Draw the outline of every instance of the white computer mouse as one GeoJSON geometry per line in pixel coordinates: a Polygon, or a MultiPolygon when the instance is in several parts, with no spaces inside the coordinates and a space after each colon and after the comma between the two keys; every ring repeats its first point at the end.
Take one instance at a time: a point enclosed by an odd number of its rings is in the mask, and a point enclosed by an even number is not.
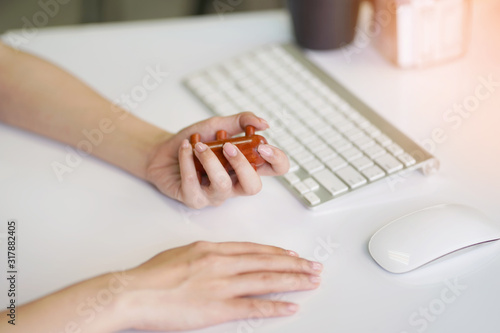
{"type": "Polygon", "coordinates": [[[496,223],[477,210],[468,206],[453,204],[441,204],[416,211],[401,217],[384,226],[373,235],[369,242],[369,251],[374,260],[382,267],[391,273],[403,273],[408,272],[453,252],[475,245],[500,239],[500,221],[496,223]]]}

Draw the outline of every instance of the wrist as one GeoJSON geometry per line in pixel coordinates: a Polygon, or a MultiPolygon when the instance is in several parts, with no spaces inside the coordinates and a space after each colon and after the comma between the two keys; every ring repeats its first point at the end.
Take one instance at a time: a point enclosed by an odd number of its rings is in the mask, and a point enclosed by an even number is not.
{"type": "Polygon", "coordinates": [[[128,271],[109,273],[98,277],[97,290],[94,298],[88,298],[87,301],[93,304],[87,308],[90,320],[90,309],[95,310],[95,318],[101,320],[96,320],[95,326],[90,322],[89,332],[99,331],[100,332],[113,332],[127,329],[133,326],[132,316],[133,310],[129,294],[134,292],[131,283],[134,279],[134,276],[128,274],[128,271]]]}
{"type": "Polygon", "coordinates": [[[117,122],[109,141],[102,145],[102,150],[98,150],[96,155],[101,158],[115,165],[141,179],[147,180],[147,169],[150,162],[161,143],[173,135],[151,124],[144,121],[129,113],[126,113],[126,117],[117,122]]]}

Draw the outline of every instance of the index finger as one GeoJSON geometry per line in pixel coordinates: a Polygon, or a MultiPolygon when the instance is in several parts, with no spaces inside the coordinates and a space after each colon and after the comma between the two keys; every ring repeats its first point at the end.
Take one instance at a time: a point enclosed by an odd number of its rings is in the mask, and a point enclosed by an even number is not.
{"type": "Polygon", "coordinates": [[[254,126],[256,131],[261,131],[269,128],[267,121],[262,118],[257,117],[256,115],[251,112],[243,112],[238,114],[224,117],[217,117],[211,118],[207,124],[211,129],[212,131],[221,130],[225,130],[230,138],[235,135],[245,131],[246,126],[250,125],[254,126]]]}

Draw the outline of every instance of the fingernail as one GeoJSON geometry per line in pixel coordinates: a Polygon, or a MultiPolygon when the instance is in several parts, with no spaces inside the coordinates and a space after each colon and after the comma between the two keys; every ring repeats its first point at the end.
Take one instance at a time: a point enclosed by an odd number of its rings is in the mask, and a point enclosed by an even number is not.
{"type": "Polygon", "coordinates": [[[289,304],[284,307],[284,313],[287,314],[292,314],[297,312],[299,308],[300,307],[296,304],[292,304],[294,303],[290,304],[289,304]]]}
{"type": "Polygon", "coordinates": [[[269,157],[273,156],[273,150],[267,145],[262,144],[258,146],[258,151],[260,154],[264,156],[269,157]]]}
{"type": "Polygon", "coordinates": [[[226,154],[232,157],[236,156],[237,154],[237,150],[234,144],[228,142],[224,144],[223,149],[226,154]]]}
{"type": "Polygon", "coordinates": [[[321,282],[321,278],[320,276],[316,276],[312,275],[314,276],[310,276],[310,278],[309,278],[311,283],[315,284],[319,284],[321,282]]]}
{"type": "Polygon", "coordinates": [[[259,118],[260,122],[268,126],[269,128],[269,126],[268,122],[264,119],[263,118],[259,118]]]}
{"type": "Polygon", "coordinates": [[[291,250],[287,250],[287,254],[291,256],[298,257],[300,256],[296,253],[297,252],[291,250]]]}
{"type": "Polygon", "coordinates": [[[181,148],[184,149],[190,148],[191,146],[188,140],[186,139],[184,139],[181,144],[181,148]]]}
{"type": "Polygon", "coordinates": [[[315,271],[322,271],[323,267],[323,265],[321,263],[317,262],[311,262],[311,268],[315,271]]]}
{"type": "Polygon", "coordinates": [[[197,143],[196,143],[195,147],[196,151],[200,153],[204,152],[207,148],[207,145],[203,143],[199,142],[197,143]]]}

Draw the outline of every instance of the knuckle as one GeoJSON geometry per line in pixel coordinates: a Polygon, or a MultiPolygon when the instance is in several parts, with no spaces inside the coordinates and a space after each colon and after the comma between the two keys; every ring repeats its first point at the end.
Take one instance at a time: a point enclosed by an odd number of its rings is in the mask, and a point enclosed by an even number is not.
{"type": "Polygon", "coordinates": [[[311,265],[309,261],[301,258],[297,261],[296,266],[297,271],[304,272],[309,272],[310,270],[310,265],[311,265]]]}
{"type": "Polygon", "coordinates": [[[258,279],[263,282],[268,283],[272,282],[275,278],[275,275],[268,272],[264,272],[259,274],[258,279]]]}
{"type": "Polygon", "coordinates": [[[217,179],[216,180],[213,185],[217,188],[218,191],[225,192],[229,192],[232,188],[232,181],[229,175],[220,173],[222,174],[220,174],[215,177],[217,179]]]}
{"type": "Polygon", "coordinates": [[[250,187],[246,190],[246,193],[249,195],[255,195],[259,193],[262,189],[262,183],[259,177],[259,181],[257,182],[252,183],[250,187]]]}
{"type": "Polygon", "coordinates": [[[275,263],[276,265],[275,258],[271,256],[266,254],[263,254],[256,257],[256,260],[259,260],[263,266],[270,266],[268,267],[274,266],[275,263]]]}
{"type": "Polygon", "coordinates": [[[212,243],[207,241],[196,241],[191,244],[192,249],[197,252],[204,253],[210,251],[212,243]]]}
{"type": "Polygon", "coordinates": [[[254,318],[271,317],[276,316],[278,313],[277,307],[275,303],[271,301],[264,301],[257,299],[253,299],[248,302],[247,310],[249,314],[248,317],[254,318]]]}
{"type": "Polygon", "coordinates": [[[240,115],[241,116],[254,116],[255,118],[255,114],[251,111],[243,111],[245,112],[241,112],[240,115]]]}
{"type": "MultiPolygon", "coordinates": [[[[184,202],[189,208],[196,209],[200,209],[205,207],[208,205],[208,201],[207,200],[204,196],[200,195],[194,195],[196,196],[191,196],[187,198],[184,202]]],[[[184,194],[183,197],[185,196],[184,194]]]]}
{"type": "Polygon", "coordinates": [[[307,286],[309,283],[307,278],[305,275],[291,274],[287,274],[283,277],[284,281],[283,282],[288,284],[291,289],[295,290],[303,286],[307,286]]]}
{"type": "Polygon", "coordinates": [[[199,151],[198,153],[198,157],[201,163],[203,164],[203,163],[212,159],[216,158],[215,154],[213,152],[210,148],[207,148],[206,150],[200,153],[199,151]]]}
{"type": "Polygon", "coordinates": [[[213,126],[217,126],[221,121],[224,118],[220,116],[214,116],[216,117],[212,117],[208,120],[208,124],[211,129],[213,126]]]}
{"type": "Polygon", "coordinates": [[[189,175],[184,175],[184,177],[183,177],[186,183],[190,184],[194,184],[198,183],[198,179],[197,175],[191,174],[187,174],[189,175]]]}

